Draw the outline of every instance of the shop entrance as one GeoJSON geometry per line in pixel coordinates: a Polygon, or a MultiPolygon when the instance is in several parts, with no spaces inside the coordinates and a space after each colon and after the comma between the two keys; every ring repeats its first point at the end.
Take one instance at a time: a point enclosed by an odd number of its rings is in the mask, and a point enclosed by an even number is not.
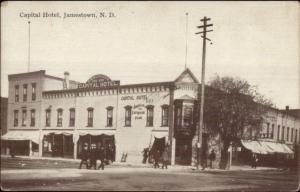
{"type": "Polygon", "coordinates": [[[149,158],[148,160],[150,163],[153,162],[153,156],[156,151],[159,150],[161,154],[164,151],[165,147],[166,138],[165,137],[161,138],[158,138],[154,137],[154,141],[152,146],[149,152],[149,158]]]}
{"type": "Polygon", "coordinates": [[[100,148],[100,146],[104,146],[106,154],[105,154],[107,159],[111,161],[115,161],[115,140],[113,135],[107,135],[101,134],[103,135],[99,135],[93,136],[95,135],[86,134],[88,135],[81,136],[79,137],[78,144],[77,154],[79,159],[85,143],[88,147],[88,151],[89,150],[91,149],[91,145],[94,144],[98,147],[96,148],[100,148]]]}
{"type": "Polygon", "coordinates": [[[190,138],[177,138],[176,141],[175,159],[175,164],[184,165],[189,165],[191,164],[192,148],[192,139],[190,138]]]}
{"type": "Polygon", "coordinates": [[[58,157],[73,158],[73,151],[74,147],[72,135],[54,134],[48,134],[50,135],[45,135],[43,139],[43,156],[50,157],[58,157]]]}

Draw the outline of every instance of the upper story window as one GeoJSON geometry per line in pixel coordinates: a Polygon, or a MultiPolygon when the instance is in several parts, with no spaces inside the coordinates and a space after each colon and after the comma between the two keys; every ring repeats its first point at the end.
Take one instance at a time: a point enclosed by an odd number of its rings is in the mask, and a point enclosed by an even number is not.
{"type": "Polygon", "coordinates": [[[113,124],[113,107],[109,106],[111,107],[108,107],[106,108],[107,112],[107,127],[111,127],[113,124]]]}
{"type": "Polygon", "coordinates": [[[24,84],[23,87],[23,101],[26,102],[27,100],[27,84],[24,84]]]}
{"type": "Polygon", "coordinates": [[[267,138],[269,138],[269,134],[270,132],[269,131],[270,123],[267,123],[267,133],[266,131],[267,135],[267,138]]]}
{"type": "Polygon", "coordinates": [[[50,126],[51,118],[51,111],[52,110],[48,109],[46,111],[46,127],[49,127],[50,126]]]}
{"type": "Polygon", "coordinates": [[[272,124],[272,125],[271,138],[274,139],[274,124],[272,124]]]}
{"type": "Polygon", "coordinates": [[[286,141],[289,141],[289,133],[290,129],[291,128],[287,127],[287,134],[286,141]]]}
{"type": "Polygon", "coordinates": [[[15,102],[19,102],[19,85],[15,85],[15,102]]]}
{"type": "Polygon", "coordinates": [[[291,142],[293,142],[294,138],[294,128],[291,128],[291,142]]]}
{"type": "Polygon", "coordinates": [[[295,141],[293,142],[297,143],[298,131],[296,128],[295,133],[295,141]]]}
{"type": "Polygon", "coordinates": [[[181,124],[182,112],[181,107],[177,106],[179,107],[176,107],[175,111],[176,115],[176,124],[177,126],[181,126],[181,124]]]}
{"type": "Polygon", "coordinates": [[[26,126],[27,114],[27,110],[22,110],[22,126],[26,126]]]}
{"type": "Polygon", "coordinates": [[[277,136],[277,140],[280,140],[280,125],[278,125],[277,136]]]}
{"type": "Polygon", "coordinates": [[[147,109],[147,113],[146,126],[153,126],[153,121],[154,117],[153,119],[154,115],[154,106],[150,105],[146,107],[147,109]]]}
{"type": "Polygon", "coordinates": [[[36,83],[32,83],[32,101],[35,101],[36,99],[36,83]]]}
{"type": "Polygon", "coordinates": [[[184,106],[184,110],[183,121],[183,126],[186,127],[190,127],[192,125],[193,115],[193,108],[190,106],[184,106]]]}
{"type": "Polygon", "coordinates": [[[19,111],[18,110],[14,110],[14,127],[17,127],[18,125],[18,113],[19,111]]]}
{"type": "Polygon", "coordinates": [[[284,138],[285,126],[283,126],[282,129],[282,133],[281,140],[284,140],[284,138]]]}
{"type": "Polygon", "coordinates": [[[162,108],[162,118],[161,123],[162,121],[162,126],[168,126],[168,122],[169,110],[169,106],[167,105],[163,105],[162,108]]]}
{"type": "Polygon", "coordinates": [[[31,111],[31,115],[29,116],[31,116],[30,120],[31,118],[30,125],[30,126],[34,127],[35,125],[35,111],[33,108],[31,111]]]}
{"type": "Polygon", "coordinates": [[[63,118],[62,119],[63,114],[63,110],[60,108],[61,109],[57,109],[57,127],[61,127],[62,126],[62,122],[63,118]]]}
{"type": "Polygon", "coordinates": [[[75,108],[71,108],[70,110],[70,114],[69,125],[71,127],[75,126],[75,108]]]}
{"type": "Polygon", "coordinates": [[[92,127],[93,125],[93,113],[94,109],[90,107],[90,108],[87,109],[88,113],[88,120],[87,125],[88,127],[92,127]]]}
{"type": "Polygon", "coordinates": [[[131,113],[132,107],[130,106],[126,106],[125,109],[125,126],[131,126],[131,113]]]}

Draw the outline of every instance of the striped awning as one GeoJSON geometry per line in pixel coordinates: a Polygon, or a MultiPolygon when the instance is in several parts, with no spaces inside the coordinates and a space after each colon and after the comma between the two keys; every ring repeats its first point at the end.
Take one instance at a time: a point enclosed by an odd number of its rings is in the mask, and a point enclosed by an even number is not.
{"type": "Polygon", "coordinates": [[[265,141],[261,141],[245,140],[241,140],[242,145],[247,149],[253,152],[253,153],[262,154],[272,154],[276,153],[287,154],[293,154],[294,152],[285,144],[273,142],[265,141]]]}

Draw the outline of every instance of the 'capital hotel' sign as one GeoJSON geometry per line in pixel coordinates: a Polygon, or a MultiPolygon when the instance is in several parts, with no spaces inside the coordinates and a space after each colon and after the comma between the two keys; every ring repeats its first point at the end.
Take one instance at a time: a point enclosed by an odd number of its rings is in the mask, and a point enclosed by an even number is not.
{"type": "Polygon", "coordinates": [[[78,89],[83,89],[96,88],[113,87],[121,85],[119,80],[115,81],[112,80],[108,77],[104,75],[100,74],[99,75],[95,75],[89,79],[86,83],[79,83],[78,85],[78,89]]]}

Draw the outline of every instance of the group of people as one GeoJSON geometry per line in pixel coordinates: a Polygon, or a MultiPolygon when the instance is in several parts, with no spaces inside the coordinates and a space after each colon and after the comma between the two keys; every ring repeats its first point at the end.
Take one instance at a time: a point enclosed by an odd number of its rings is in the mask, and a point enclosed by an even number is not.
{"type": "Polygon", "coordinates": [[[95,168],[93,169],[100,169],[100,167],[103,171],[106,161],[109,162],[107,163],[114,161],[114,151],[112,146],[110,144],[107,149],[102,145],[98,145],[98,147],[96,147],[96,144],[92,144],[90,150],[88,149],[88,145],[86,142],[84,145],[80,156],[81,160],[79,167],[80,170],[83,164],[85,164],[87,169],[95,168]],[[97,168],[97,160],[100,160],[100,164],[97,168]]]}
{"type": "Polygon", "coordinates": [[[167,168],[165,169],[169,168],[167,167],[169,159],[168,154],[168,149],[166,146],[165,149],[161,151],[158,149],[152,149],[150,152],[149,148],[145,148],[143,151],[143,161],[141,161],[145,164],[147,161],[148,158],[150,163],[151,162],[150,157],[152,157],[154,161],[154,168],[158,168],[160,167],[159,164],[161,161],[162,165],[161,169],[167,168]]]}

